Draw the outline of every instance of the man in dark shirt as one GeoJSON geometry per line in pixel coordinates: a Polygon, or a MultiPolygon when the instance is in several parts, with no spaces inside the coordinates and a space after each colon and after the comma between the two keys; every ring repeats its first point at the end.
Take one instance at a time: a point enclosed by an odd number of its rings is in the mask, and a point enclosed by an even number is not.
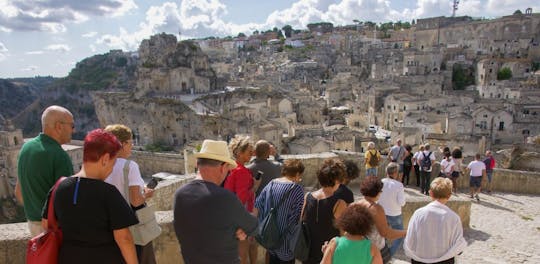
{"type": "Polygon", "coordinates": [[[280,177],[281,175],[282,164],[278,161],[280,160],[275,147],[265,140],[259,140],[255,146],[255,153],[256,157],[247,167],[251,172],[254,177],[260,172],[260,179],[255,179],[257,180],[255,184],[256,192],[256,196],[258,196],[264,187],[272,180],[280,177]],[[273,155],[276,161],[272,161],[268,160],[270,155],[273,155]]]}
{"type": "Polygon", "coordinates": [[[246,235],[251,235],[255,232],[257,225],[257,219],[248,212],[234,194],[220,186],[230,169],[236,167],[236,162],[230,156],[226,142],[222,141],[205,140],[199,153],[195,154],[197,161],[198,174],[196,179],[180,188],[176,192],[174,200],[174,218],[173,223],[177,238],[180,243],[182,255],[186,264],[225,263],[240,263],[238,252],[238,239],[245,239],[246,235]]]}

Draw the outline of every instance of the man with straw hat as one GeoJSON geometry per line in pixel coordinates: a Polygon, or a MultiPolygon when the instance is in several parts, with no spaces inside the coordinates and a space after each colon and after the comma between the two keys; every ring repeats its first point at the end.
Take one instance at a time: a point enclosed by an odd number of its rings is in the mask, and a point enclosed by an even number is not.
{"type": "Polygon", "coordinates": [[[174,203],[174,218],[173,223],[178,240],[180,244],[183,257],[185,263],[240,263],[238,252],[238,239],[245,239],[246,234],[251,235],[256,231],[257,219],[248,212],[234,194],[220,186],[231,168],[236,168],[236,162],[231,158],[226,141],[204,140],[200,153],[196,153],[198,173],[196,179],[178,189],[175,194],[174,203]]]}

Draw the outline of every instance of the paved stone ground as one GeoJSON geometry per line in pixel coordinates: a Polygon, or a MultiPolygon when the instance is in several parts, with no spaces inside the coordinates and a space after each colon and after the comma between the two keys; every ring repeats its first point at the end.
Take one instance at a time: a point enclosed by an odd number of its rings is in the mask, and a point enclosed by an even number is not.
{"type": "MultiPolygon", "coordinates": [[[[471,208],[471,221],[470,228],[464,230],[464,235],[469,245],[462,255],[458,257],[458,263],[484,263],[488,264],[511,263],[540,263],[540,196],[503,193],[494,192],[492,195],[480,194],[480,202],[473,200],[471,208]]],[[[401,248],[392,263],[396,264],[409,263],[401,248]]],[[[468,198],[468,194],[459,192],[459,196],[468,198]]]]}

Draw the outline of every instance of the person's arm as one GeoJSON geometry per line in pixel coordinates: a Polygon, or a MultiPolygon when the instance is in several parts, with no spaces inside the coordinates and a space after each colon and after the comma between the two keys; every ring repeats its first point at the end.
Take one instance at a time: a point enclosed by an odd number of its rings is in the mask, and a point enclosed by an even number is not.
{"type": "MultiPolygon", "coordinates": [[[[336,203],[334,207],[334,219],[338,219],[343,213],[347,207],[347,203],[343,200],[339,199],[336,203]]],[[[345,233],[341,230],[339,230],[340,235],[342,235],[345,233]]]]}
{"type": "Polygon", "coordinates": [[[482,172],[482,181],[485,181],[487,176],[486,171],[486,169],[483,169],[482,172]]]}
{"type": "Polygon", "coordinates": [[[142,194],[140,190],[140,186],[136,185],[137,186],[129,186],[129,194],[130,202],[133,207],[137,207],[145,203],[145,198],[142,194]]]}
{"type": "Polygon", "coordinates": [[[324,247],[324,252],[323,257],[320,263],[321,264],[332,264],[333,255],[337,246],[336,238],[334,238],[325,246],[327,247],[322,246],[324,247]]]}
{"type": "Polygon", "coordinates": [[[381,205],[376,204],[370,209],[373,213],[375,210],[373,217],[377,230],[381,236],[382,236],[387,239],[391,240],[404,237],[406,235],[406,231],[404,230],[397,230],[390,228],[387,222],[384,210],[381,205]]]}
{"type": "Polygon", "coordinates": [[[377,247],[372,243],[371,246],[371,250],[372,260],[372,264],[383,264],[383,262],[381,254],[377,247]]]}
{"type": "Polygon", "coordinates": [[[124,259],[127,264],[138,264],[138,261],[133,240],[132,236],[128,228],[123,228],[121,229],[113,230],[114,239],[119,248],[124,259]]]}
{"type": "Polygon", "coordinates": [[[22,195],[21,188],[18,179],[17,179],[15,187],[15,191],[14,191],[17,202],[18,201],[20,205],[24,205],[24,201],[22,195]]]}

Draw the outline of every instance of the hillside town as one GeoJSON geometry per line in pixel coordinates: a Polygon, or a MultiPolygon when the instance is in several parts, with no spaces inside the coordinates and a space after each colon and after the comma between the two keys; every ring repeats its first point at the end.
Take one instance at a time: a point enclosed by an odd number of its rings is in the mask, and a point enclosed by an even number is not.
{"type": "MultiPolygon", "coordinates": [[[[369,141],[374,141],[384,155],[393,139],[402,138],[404,143],[414,146],[427,142],[436,147],[459,146],[468,157],[488,149],[500,150],[514,146],[532,147],[540,132],[540,15],[528,9],[523,13],[519,12],[496,19],[476,19],[469,17],[435,17],[404,23],[379,24],[355,21],[353,25],[335,27],[330,23],[314,23],[302,31],[286,27],[234,37],[197,39],[179,42],[175,36],[163,33],[144,40],[136,52],[111,51],[109,56],[125,58],[124,64],[136,66],[133,88],[91,92],[97,118],[102,126],[113,123],[123,123],[133,128],[136,146],[154,145],[160,150],[196,149],[205,138],[229,139],[238,134],[249,134],[254,140],[265,139],[276,145],[282,154],[306,154],[332,151],[364,152],[369,141]]],[[[0,188],[3,197],[10,196],[16,173],[16,157],[23,140],[22,132],[2,116],[2,134],[0,164],[1,171],[0,188]]]]}
{"type": "Polygon", "coordinates": [[[486,148],[497,148],[530,142],[540,131],[540,45],[540,15],[529,9],[525,12],[490,20],[467,17],[440,17],[420,19],[404,27],[401,22],[384,27],[370,23],[359,22],[353,25],[335,27],[330,23],[311,24],[307,30],[273,30],[235,37],[202,39],[178,42],[175,36],[164,34],[155,35],[141,43],[138,53],[133,53],[138,65],[136,87],[130,91],[93,93],[95,107],[100,123],[122,122],[134,128],[139,145],[158,143],[181,149],[205,138],[230,138],[236,134],[249,134],[255,139],[267,139],[278,145],[283,154],[315,153],[333,150],[362,152],[369,141],[378,141],[386,148],[385,142],[400,137],[408,144],[415,145],[428,141],[438,146],[461,146],[469,156],[486,148]]]}

